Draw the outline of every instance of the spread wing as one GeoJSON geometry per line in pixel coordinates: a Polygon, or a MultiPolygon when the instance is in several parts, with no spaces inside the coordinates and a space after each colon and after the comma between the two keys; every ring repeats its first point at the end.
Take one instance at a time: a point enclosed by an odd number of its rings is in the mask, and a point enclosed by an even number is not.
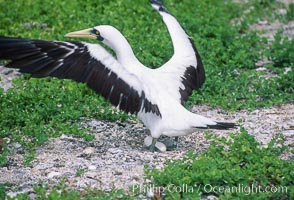
{"type": "Polygon", "coordinates": [[[97,44],[74,42],[47,41],[43,40],[32,40],[17,38],[0,37],[0,60],[11,60],[5,67],[14,68],[19,68],[21,73],[28,73],[35,77],[39,78],[48,76],[55,77],[62,79],[71,79],[75,81],[84,83],[93,90],[107,99],[115,106],[122,110],[131,113],[137,113],[141,111],[154,113],[159,116],[161,115],[157,105],[152,103],[145,94],[143,90],[142,83],[138,78],[124,67],[110,54],[102,47],[97,44]]]}
{"type": "Polygon", "coordinates": [[[187,58],[178,54],[174,54],[172,58],[160,68],[156,69],[162,77],[165,82],[163,83],[173,96],[178,99],[178,101],[182,104],[187,101],[191,94],[193,90],[197,90],[204,84],[205,80],[205,72],[200,55],[194,45],[193,40],[189,37],[190,44],[193,50],[195,61],[186,61],[191,58],[187,58]]]}
{"type": "Polygon", "coordinates": [[[200,56],[196,48],[192,39],[188,36],[175,17],[171,15],[168,11],[164,6],[160,0],[149,0],[153,8],[158,11],[167,27],[173,43],[174,53],[171,59],[160,68],[157,69],[162,76],[167,76],[163,78],[165,79],[166,87],[170,92],[173,96],[177,98],[179,102],[184,103],[192,93],[192,91],[200,88],[203,84],[205,80],[205,73],[202,61],[200,56]]]}

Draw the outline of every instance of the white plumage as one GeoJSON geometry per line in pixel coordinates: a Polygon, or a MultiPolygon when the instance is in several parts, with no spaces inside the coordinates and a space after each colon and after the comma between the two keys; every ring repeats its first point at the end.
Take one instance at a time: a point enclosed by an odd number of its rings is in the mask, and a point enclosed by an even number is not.
{"type": "Polygon", "coordinates": [[[67,34],[68,37],[80,37],[98,39],[114,50],[116,54],[116,59],[99,44],[95,44],[76,42],[67,42],[36,40],[29,40],[25,39],[0,37],[0,59],[7,59],[12,61],[5,67],[19,68],[21,72],[32,74],[33,77],[43,77],[50,76],[67,79],[71,79],[80,82],[86,83],[89,87],[109,100],[112,104],[125,111],[136,114],[139,118],[150,131],[153,141],[151,147],[153,149],[156,143],[156,139],[162,135],[173,136],[177,136],[189,134],[197,128],[209,128],[226,129],[235,127],[235,123],[229,123],[217,122],[211,119],[189,112],[183,105],[194,89],[199,89],[204,82],[205,78],[204,69],[199,55],[192,41],[177,21],[167,10],[160,1],[150,0],[152,7],[158,11],[162,17],[167,27],[173,43],[174,53],[171,59],[161,67],[156,69],[151,69],[144,66],[135,56],[129,44],[123,35],[114,27],[107,25],[97,26],[93,28],[74,32],[67,34]]]}

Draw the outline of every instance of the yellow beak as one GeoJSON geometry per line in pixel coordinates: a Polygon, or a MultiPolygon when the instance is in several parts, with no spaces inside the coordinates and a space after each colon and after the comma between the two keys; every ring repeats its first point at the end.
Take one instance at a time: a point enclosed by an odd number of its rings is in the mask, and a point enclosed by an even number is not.
{"type": "Polygon", "coordinates": [[[96,39],[96,35],[92,33],[91,32],[92,28],[90,28],[88,29],[81,30],[79,31],[71,32],[66,34],[65,37],[76,37],[85,38],[96,39]]]}

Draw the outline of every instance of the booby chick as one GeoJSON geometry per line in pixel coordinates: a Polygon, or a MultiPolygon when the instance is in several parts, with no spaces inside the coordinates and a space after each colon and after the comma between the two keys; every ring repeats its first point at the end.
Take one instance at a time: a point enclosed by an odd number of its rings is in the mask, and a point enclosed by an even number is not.
{"type": "Polygon", "coordinates": [[[147,68],[136,58],[130,45],[124,36],[114,27],[107,25],[102,25],[87,29],[66,34],[66,37],[73,37],[88,38],[100,41],[115,51],[116,59],[100,45],[83,42],[74,42],[52,41],[4,37],[0,37],[0,59],[11,61],[4,67],[13,68],[18,68],[21,73],[28,73],[37,78],[48,77],[56,77],[62,79],[68,79],[84,83],[90,88],[108,100],[119,109],[132,114],[136,114],[139,118],[150,131],[152,139],[150,143],[150,148],[153,152],[156,146],[162,151],[166,150],[165,145],[156,141],[161,135],[172,136],[180,136],[189,134],[198,129],[228,129],[236,127],[235,123],[218,122],[214,120],[188,111],[183,105],[194,89],[199,89],[205,81],[205,74],[201,58],[194,45],[193,41],[186,33],[178,22],[158,0],[150,0],[152,7],[158,11],[167,27],[172,40],[174,53],[170,60],[158,69],[147,68]]]}

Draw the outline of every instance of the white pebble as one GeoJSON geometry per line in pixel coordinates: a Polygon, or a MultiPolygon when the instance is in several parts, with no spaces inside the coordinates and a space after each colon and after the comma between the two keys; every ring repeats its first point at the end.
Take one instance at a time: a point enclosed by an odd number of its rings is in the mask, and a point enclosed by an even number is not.
{"type": "Polygon", "coordinates": [[[47,175],[47,179],[48,177],[49,179],[54,177],[62,175],[60,174],[62,173],[53,171],[51,172],[47,175]]]}
{"type": "Polygon", "coordinates": [[[96,166],[92,165],[88,166],[88,169],[91,170],[96,170],[97,169],[96,166]]]}
{"type": "Polygon", "coordinates": [[[294,130],[286,130],[282,132],[285,136],[293,136],[294,134],[294,130]]]}
{"type": "Polygon", "coordinates": [[[85,154],[93,154],[95,152],[95,148],[91,147],[88,147],[84,149],[83,152],[85,154]]]}

